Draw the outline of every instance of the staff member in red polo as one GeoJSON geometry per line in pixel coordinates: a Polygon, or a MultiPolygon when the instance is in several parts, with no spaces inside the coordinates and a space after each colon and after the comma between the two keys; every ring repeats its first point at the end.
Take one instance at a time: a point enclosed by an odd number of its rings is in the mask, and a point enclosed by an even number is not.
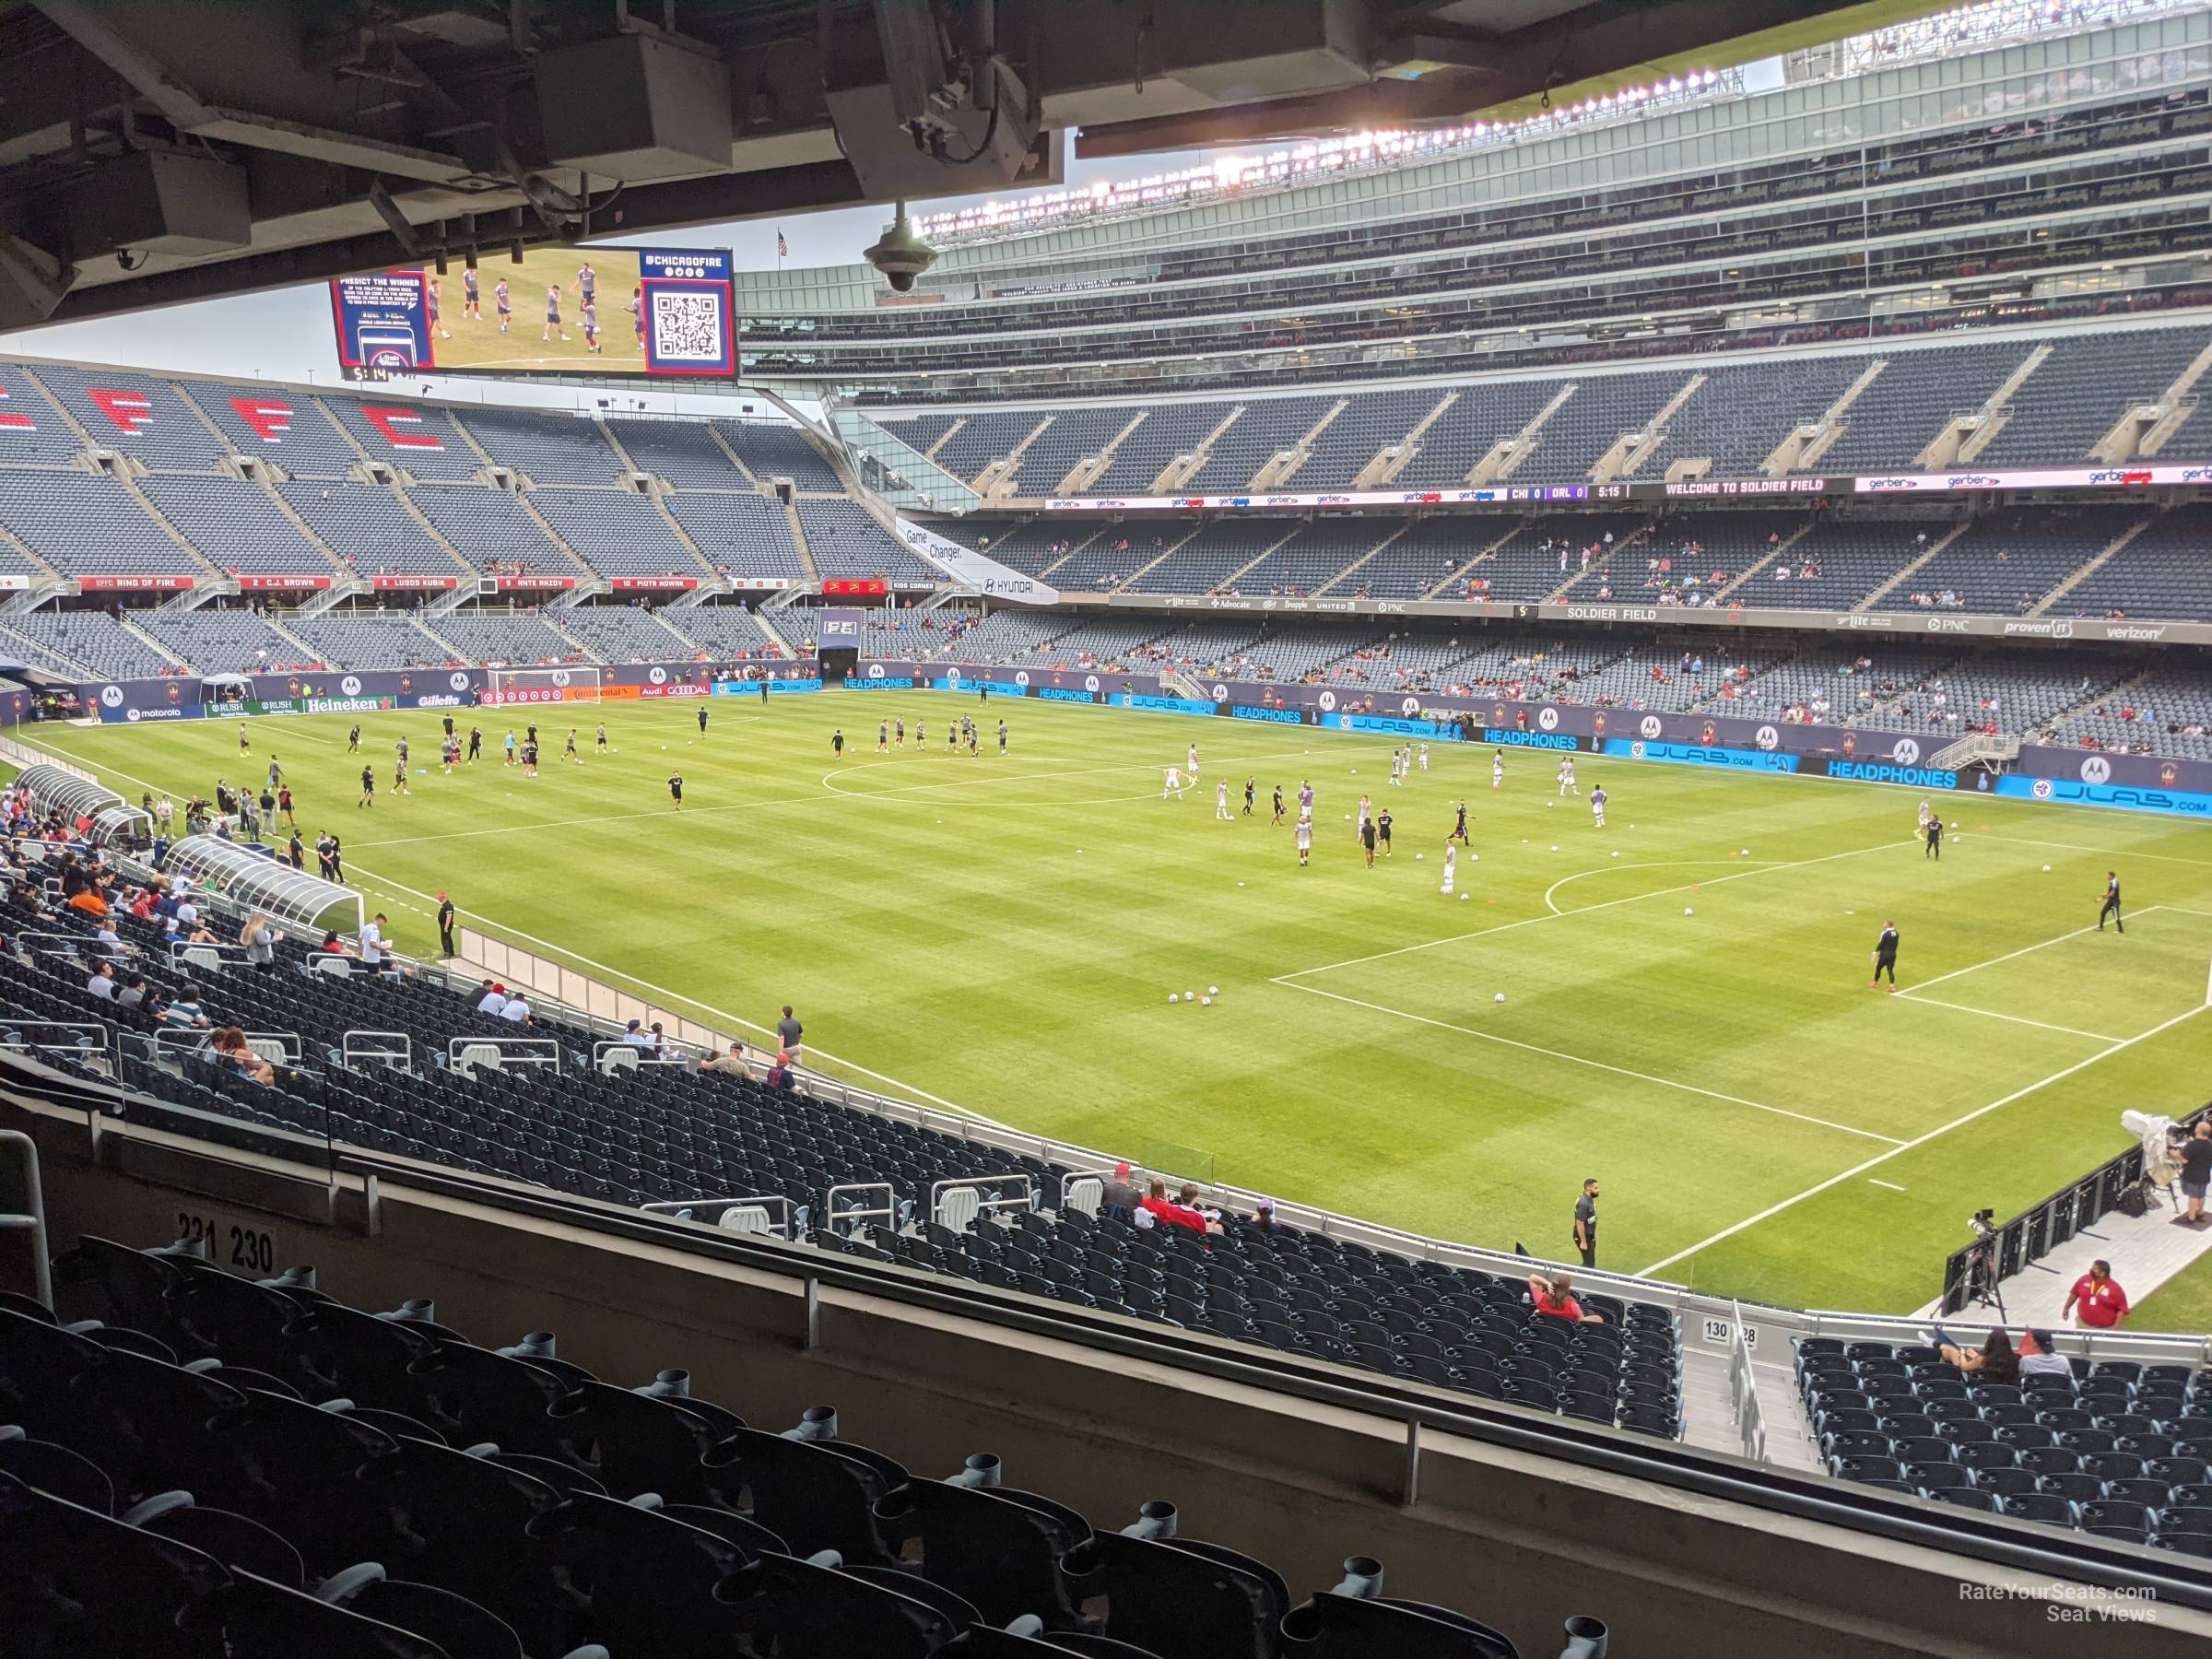
{"type": "Polygon", "coordinates": [[[2087,1329],[2117,1329],[2129,1311],[2129,1301],[2124,1289],[2112,1279],[2108,1261],[2094,1261],[2088,1272],[2073,1285],[2061,1316],[2074,1318],[2078,1326],[2087,1329]]]}

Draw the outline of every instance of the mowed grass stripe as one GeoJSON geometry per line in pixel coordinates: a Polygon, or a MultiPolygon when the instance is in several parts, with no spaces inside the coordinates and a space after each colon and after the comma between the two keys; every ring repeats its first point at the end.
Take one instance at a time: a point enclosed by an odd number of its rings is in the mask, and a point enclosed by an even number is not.
{"type": "MultiPolygon", "coordinates": [[[[577,708],[585,767],[559,763],[568,710],[455,712],[485,728],[490,758],[452,781],[436,774],[437,713],[382,712],[360,721],[381,781],[374,813],[355,810],[360,760],[343,752],[347,716],[253,722],[251,767],[224,724],[33,731],[75,759],[182,794],[259,771],[275,747],[300,795],[303,830],[336,827],[410,949],[430,944],[423,895],[449,888],[470,921],[499,935],[760,1024],[794,1002],[820,1050],[1015,1126],[1131,1153],[1167,1141],[1209,1152],[1225,1179],[1425,1232],[1558,1253],[1579,1176],[1606,1175],[1605,1261],[1622,1267],[1679,1253],[1860,1162],[1858,1136],[1303,994],[1271,982],[1319,965],[1405,952],[1311,982],[1354,997],[1903,1141],[2081,1059],[2085,1040],[1867,993],[1865,958],[1886,912],[1904,929],[1906,984],[2079,928],[2082,899],[2119,863],[2135,900],[2212,911],[2212,846],[2197,826],[1970,796],[1938,802],[1966,835],[1938,866],[1909,844],[1915,795],[1899,790],[1578,759],[1583,795],[1557,802],[1550,755],[1509,752],[1506,789],[1491,792],[1488,751],[1434,745],[1430,772],[1387,786],[1388,740],[998,699],[855,693],[716,705],[703,742],[686,706],[577,708]],[[1309,776],[1320,793],[1314,865],[1297,869],[1288,830],[1267,825],[1267,792],[1309,776]],[[1345,818],[1363,789],[1397,817],[1396,857],[1369,871],[1345,818]],[[521,781],[495,759],[508,716],[538,715],[547,775],[521,781]],[[1463,795],[1481,861],[1461,860],[1465,903],[1438,894],[1441,847],[1463,795]],[[409,800],[390,798],[391,744],[403,731],[432,770],[409,800]],[[1160,771],[1199,742],[1201,785],[1180,804],[1158,799],[1160,771]],[[872,778],[877,721],[904,714],[910,747],[872,778]],[[981,757],[945,753],[946,721],[966,712],[984,725],[981,757]],[[1212,1008],[1168,1007],[1169,991],[1222,987],[1212,1008]],[[1236,821],[1214,823],[1212,782],[1231,777],[1236,821]],[[1592,829],[1585,792],[1605,782],[1613,829],[1592,829]],[[1648,901],[1632,895],[1680,874],[1700,890],[1648,901]],[[679,764],[688,781],[685,812],[671,812],[664,780],[679,764]],[[1241,817],[1244,774],[1258,780],[1258,819],[1241,817]],[[619,753],[588,752],[602,712],[619,753]],[[1011,755],[994,755],[1000,717],[1013,729],[1011,755]],[[916,755],[917,718],[937,736],[916,755]]],[[[2186,1024],[1969,1125],[1879,1171],[1906,1194],[1850,1182],[1866,1210],[1827,1192],[1682,1260],[1680,1270],[1746,1294],[1820,1305],[1916,1306],[1970,1210],[2030,1204],[2121,1147],[2118,1108],[2195,1105],[2202,1056],[2186,1024]]],[[[2207,960],[2177,990],[2171,961],[2112,949],[2100,959],[2096,1001],[2169,1008],[2203,994],[2207,960]]],[[[2129,1033],[2085,1003],[2057,1023],[2129,1033]]]]}

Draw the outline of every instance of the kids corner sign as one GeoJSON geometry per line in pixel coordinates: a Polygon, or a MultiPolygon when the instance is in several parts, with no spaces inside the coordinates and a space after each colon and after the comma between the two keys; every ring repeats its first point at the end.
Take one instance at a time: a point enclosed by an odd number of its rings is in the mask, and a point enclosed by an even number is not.
{"type": "Polygon", "coordinates": [[[897,520],[899,538],[916,555],[957,582],[975,588],[986,597],[1007,602],[1044,606],[1059,603],[1059,593],[1037,580],[902,518],[897,520]]]}

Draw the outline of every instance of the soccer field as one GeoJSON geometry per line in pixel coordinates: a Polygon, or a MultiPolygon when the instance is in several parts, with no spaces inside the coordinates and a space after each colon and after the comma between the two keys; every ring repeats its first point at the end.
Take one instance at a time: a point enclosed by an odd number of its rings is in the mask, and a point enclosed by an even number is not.
{"type": "Polygon", "coordinates": [[[1603,1179],[1600,1265],[1800,1306],[1906,1312],[1929,1300],[1970,1212],[2031,1204],[2124,1147],[2123,1108],[2177,1112],[2204,1101],[2212,1023],[2212,835],[2176,821],[1968,796],[1938,797],[1960,836],[1934,862],[1912,835],[1918,796],[1903,789],[1577,758],[1583,796],[1557,797],[1555,755],[1508,750],[1503,788],[1490,788],[1490,750],[1440,745],[1404,787],[1389,786],[1389,739],[1000,699],[838,692],[768,701],[714,700],[706,736],[686,704],[458,711],[486,731],[485,759],[442,777],[435,711],[360,717],[380,794],[363,811],[344,716],[252,721],[248,759],[230,723],[29,729],[28,738],[99,771],[119,791],[211,794],[217,777],[258,779],[274,750],[299,796],[302,831],[338,830],[349,869],[407,952],[433,949],[429,894],[449,888],[469,923],[712,1021],[767,1023],[794,1003],[822,1070],[1139,1159],[1194,1148],[1222,1180],[1435,1235],[1562,1256],[1581,1177],[1603,1179]],[[1349,819],[1363,791],[1395,816],[1395,856],[1366,868],[1349,819]],[[1313,865],[1301,870],[1268,792],[1316,789],[1313,865]],[[500,765],[500,738],[535,717],[548,759],[535,780],[500,765]],[[1900,995],[1867,989],[1870,949],[1886,919],[1900,927],[1900,995]],[[1441,850],[1461,796],[1472,819],[1454,898],[1439,893],[1441,850]],[[2094,930],[2106,868],[2119,868],[2131,908],[2124,937],[2094,930]],[[1163,801],[1162,771],[1201,744],[1201,786],[1163,801]],[[947,722],[964,712],[984,723],[982,754],[947,751],[947,722]],[[411,798],[391,794],[393,742],[406,735],[418,765],[411,798]],[[877,723],[904,717],[907,747],[877,754],[877,723]],[[1213,782],[1231,779],[1233,822],[1215,821],[1213,782]],[[1585,794],[1602,782],[1611,827],[1594,830],[1585,794]],[[1213,1006],[1169,1006],[1169,993],[1212,987],[1213,1006]],[[572,718],[588,763],[557,759],[572,718]],[[603,712],[617,753],[588,753],[603,712]],[[679,816],[665,782],[679,767],[687,783],[679,816]]]}

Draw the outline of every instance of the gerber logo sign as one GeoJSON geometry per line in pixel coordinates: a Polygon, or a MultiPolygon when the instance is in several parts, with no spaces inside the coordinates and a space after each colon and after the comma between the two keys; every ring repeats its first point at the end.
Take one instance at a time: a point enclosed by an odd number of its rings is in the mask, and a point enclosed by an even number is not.
{"type": "Polygon", "coordinates": [[[124,700],[124,693],[120,686],[110,685],[103,688],[99,694],[100,701],[108,707],[121,707],[124,700]]]}
{"type": "MultiPolygon", "coordinates": [[[[656,686],[665,684],[668,677],[665,668],[656,665],[650,670],[648,677],[650,683],[656,686]]],[[[556,683],[566,683],[558,678],[556,683]]]]}
{"type": "Polygon", "coordinates": [[[340,689],[342,695],[351,698],[359,695],[361,690],[361,683],[357,676],[347,675],[341,679],[340,689]]]}
{"type": "Polygon", "coordinates": [[[1895,744],[1891,752],[1891,760],[1899,766],[1909,767],[1914,766],[1920,759],[1921,749],[1917,742],[1910,738],[1900,739],[1895,744]]]}
{"type": "Polygon", "coordinates": [[[1324,713],[1335,710],[1337,700],[1333,691],[1323,691],[1317,700],[1320,708],[1324,713]]]}
{"type": "Polygon", "coordinates": [[[1559,715],[1556,709],[1547,705],[1538,712],[1537,724],[1542,730],[1548,731],[1555,730],[1559,724],[1559,715]]]}
{"type": "Polygon", "coordinates": [[[1662,721],[1656,715],[1646,715],[1639,725],[1642,738],[1654,740],[1660,737],[1664,729],[1662,721]]]}
{"type": "Polygon", "coordinates": [[[2079,774],[2083,782],[2093,784],[2100,784],[2108,782],[2112,775],[2110,761],[2101,756],[2090,756],[2083,760],[2079,769],[2079,774]]]}
{"type": "Polygon", "coordinates": [[[1778,729],[1770,724],[1760,726],[1755,734],[1754,742],[1759,749],[1771,751],[1778,747],[1780,740],[1778,729]]]}

